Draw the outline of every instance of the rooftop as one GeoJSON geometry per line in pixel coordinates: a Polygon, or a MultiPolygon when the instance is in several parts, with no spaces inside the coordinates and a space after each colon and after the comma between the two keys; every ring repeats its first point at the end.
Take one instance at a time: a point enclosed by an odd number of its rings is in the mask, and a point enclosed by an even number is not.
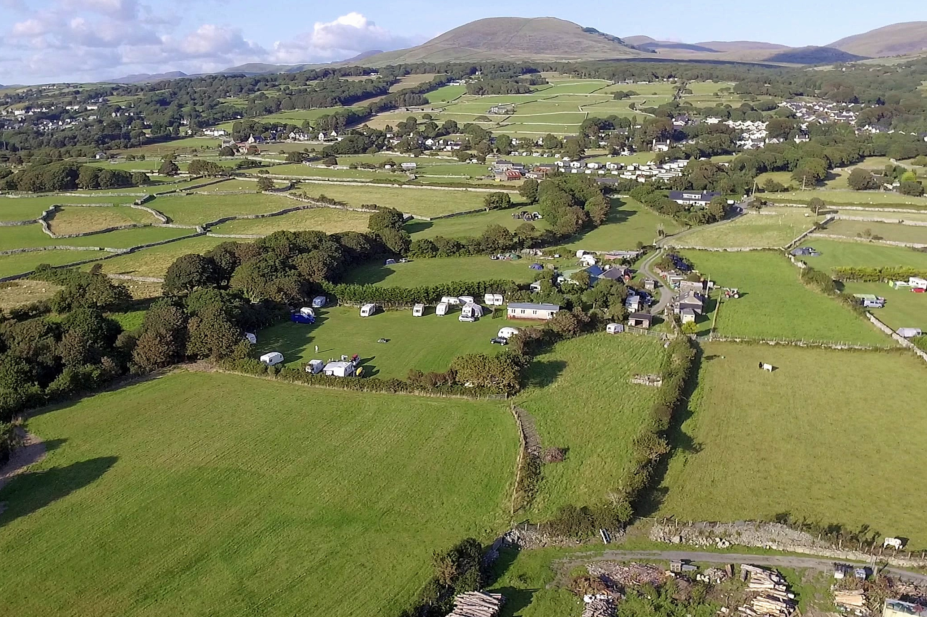
{"type": "Polygon", "coordinates": [[[555,312],[560,310],[559,305],[540,303],[513,303],[508,305],[508,309],[551,311],[555,312]]]}

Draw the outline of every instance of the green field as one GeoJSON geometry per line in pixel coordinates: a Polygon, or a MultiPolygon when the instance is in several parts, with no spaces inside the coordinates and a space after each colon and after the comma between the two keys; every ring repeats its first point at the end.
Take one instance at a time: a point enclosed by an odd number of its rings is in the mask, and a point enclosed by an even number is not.
{"type": "Polygon", "coordinates": [[[880,223],[857,221],[838,220],[829,224],[823,233],[851,238],[877,236],[884,240],[891,241],[927,245],[927,226],[919,226],[885,223],[880,223]]]}
{"type": "MultiPolygon", "coordinates": [[[[479,236],[491,225],[500,225],[512,231],[525,222],[512,216],[522,210],[535,211],[535,206],[524,205],[516,208],[510,209],[489,211],[430,221],[416,219],[410,220],[404,228],[412,235],[413,239],[429,239],[438,236],[449,238],[462,238],[479,236]]],[[[531,222],[537,229],[547,229],[546,223],[542,220],[531,222]]]]}
{"type": "Polygon", "coordinates": [[[203,236],[198,236],[116,257],[101,262],[105,273],[110,274],[123,274],[147,277],[163,277],[170,266],[177,258],[183,255],[193,253],[203,254],[221,243],[231,241],[226,239],[203,236]]]}
{"type": "Polygon", "coordinates": [[[386,616],[400,613],[431,573],[431,554],[471,535],[490,541],[505,525],[518,444],[513,420],[503,404],[322,390],[229,375],[180,373],[92,397],[31,419],[28,427],[51,446],[47,459],[3,489],[0,498],[8,506],[0,518],[0,545],[6,571],[0,585],[5,612],[18,615],[267,615],[386,616]],[[346,589],[364,588],[346,602],[346,589]]]}
{"type": "Polygon", "coordinates": [[[672,219],[658,214],[632,199],[613,199],[611,209],[605,224],[583,234],[563,247],[570,250],[606,251],[613,250],[631,250],[636,248],[638,242],[648,245],[653,243],[658,236],[657,230],[662,226],[666,234],[673,234],[680,230],[680,225],[672,219]]]}
{"type": "Polygon", "coordinates": [[[300,203],[277,194],[270,193],[251,194],[217,195],[205,195],[193,194],[181,196],[165,196],[157,198],[146,205],[168,216],[174,224],[193,225],[203,224],[226,217],[253,214],[264,214],[278,211],[300,205],[300,203]]]}
{"type": "Polygon", "coordinates": [[[318,322],[312,326],[286,323],[258,332],[257,352],[278,351],[283,353],[288,366],[303,369],[310,359],[328,360],[358,354],[363,361],[366,376],[405,379],[412,368],[428,372],[445,372],[456,356],[472,353],[495,353],[504,348],[489,343],[502,327],[512,325],[503,318],[492,319],[488,310],[485,317],[473,323],[459,322],[459,309],[441,317],[435,315],[433,306],[428,308],[424,317],[413,317],[411,309],[384,312],[368,318],[359,317],[359,309],[352,307],[339,307],[317,310],[318,322]],[[388,339],[389,343],[378,343],[378,339],[388,339]]]}
{"type": "MultiPolygon", "coordinates": [[[[312,197],[324,196],[355,206],[370,204],[393,208],[405,213],[421,216],[438,216],[482,208],[487,193],[461,190],[450,190],[415,188],[401,188],[390,186],[363,186],[303,183],[298,190],[312,197]]],[[[512,194],[513,202],[517,203],[522,199],[516,194],[512,194]]]]}
{"type": "Polygon", "coordinates": [[[692,260],[703,276],[710,278],[719,286],[738,288],[742,298],[722,302],[716,325],[716,333],[722,336],[771,339],[780,339],[890,346],[892,342],[862,318],[832,299],[805,286],[799,279],[799,270],[781,255],[771,252],[722,253],[686,251],[685,255],[692,260]]]}
{"type": "Polygon", "coordinates": [[[144,227],[120,230],[81,237],[54,239],[44,233],[39,225],[27,225],[14,227],[0,227],[0,251],[21,248],[53,246],[101,247],[122,249],[164,240],[190,235],[194,230],[162,227],[144,227]]]}
{"type": "Polygon", "coordinates": [[[12,276],[32,271],[39,265],[46,264],[55,266],[64,265],[81,261],[103,257],[105,253],[98,251],[51,250],[7,255],[0,255],[0,277],[12,276]]]}
{"type": "Polygon", "coordinates": [[[770,201],[777,203],[795,203],[808,204],[812,198],[820,198],[829,206],[851,206],[881,208],[887,207],[891,208],[920,209],[927,208],[927,197],[912,197],[890,192],[839,190],[807,190],[802,191],[778,193],[769,196],[770,201]]]}
{"type": "Polygon", "coordinates": [[[87,196],[81,195],[77,196],[71,195],[44,195],[33,197],[24,197],[18,198],[0,197],[0,221],[16,221],[37,219],[44,211],[55,205],[91,203],[123,204],[132,202],[137,198],[132,196],[94,196],[88,192],[87,196]]]}
{"type": "Polygon", "coordinates": [[[679,247],[724,248],[752,247],[763,248],[781,248],[786,246],[803,233],[813,228],[815,222],[822,221],[824,217],[815,217],[802,209],[792,208],[766,208],[759,214],[746,214],[729,222],[703,228],[697,228],[681,237],[668,241],[671,245],[679,247]]]}
{"type": "Polygon", "coordinates": [[[315,208],[294,212],[279,216],[256,219],[243,219],[222,224],[209,230],[218,234],[250,234],[267,235],[280,230],[294,231],[315,230],[333,233],[349,231],[366,232],[368,228],[369,213],[347,211],[330,208],[315,208]]]}
{"type": "Polygon", "coordinates": [[[855,352],[797,348],[711,343],[705,345],[697,392],[692,396],[688,414],[675,438],[676,448],[660,492],[666,491],[657,516],[675,516],[683,520],[729,521],[771,519],[780,512],[825,525],[837,524],[854,531],[867,524],[877,535],[910,537],[909,549],[927,548],[927,520],[921,515],[927,508],[927,478],[916,471],[927,463],[927,415],[922,404],[927,394],[927,369],[917,357],[901,353],[855,352]],[[772,374],[757,369],[759,361],[778,367],[772,374]],[[881,385],[904,384],[888,393],[881,385]]]}
{"type": "Polygon", "coordinates": [[[817,269],[829,272],[833,267],[878,267],[907,266],[927,269],[927,253],[922,252],[907,248],[857,242],[825,239],[817,239],[812,237],[802,243],[802,246],[811,246],[821,252],[821,256],[804,258],[807,263],[817,269]]]}
{"type": "Polygon", "coordinates": [[[927,294],[915,294],[908,288],[894,289],[884,283],[844,283],[844,293],[855,294],[871,294],[886,298],[886,306],[881,309],[869,309],[872,314],[895,330],[904,327],[915,327],[927,332],[927,294]]]}
{"type": "Polygon", "coordinates": [[[121,206],[105,207],[84,207],[64,206],[48,218],[49,227],[53,233],[60,235],[97,231],[114,227],[134,224],[141,225],[149,225],[161,223],[147,211],[135,208],[121,206]]]}
{"type": "Polygon", "coordinates": [[[539,491],[531,511],[540,521],[550,517],[563,505],[598,505],[633,470],[627,456],[633,442],[647,426],[649,410],[659,389],[630,383],[632,375],[659,373],[663,356],[662,342],[657,338],[595,334],[561,343],[533,360],[529,375],[530,385],[519,397],[517,403],[531,414],[535,421],[543,447],[569,448],[566,460],[562,463],[544,465],[539,491]]]}
{"type": "Polygon", "coordinates": [[[445,86],[425,95],[426,99],[432,104],[439,103],[445,103],[453,100],[465,94],[466,92],[466,85],[460,85],[458,86],[445,86]]]}
{"type": "Polygon", "coordinates": [[[344,282],[358,284],[375,284],[384,286],[411,287],[426,285],[437,285],[453,281],[479,281],[493,279],[504,279],[522,283],[528,283],[534,280],[535,272],[528,267],[533,263],[529,258],[512,261],[492,261],[488,255],[431,259],[417,259],[392,265],[370,264],[364,265],[350,271],[344,282]]]}

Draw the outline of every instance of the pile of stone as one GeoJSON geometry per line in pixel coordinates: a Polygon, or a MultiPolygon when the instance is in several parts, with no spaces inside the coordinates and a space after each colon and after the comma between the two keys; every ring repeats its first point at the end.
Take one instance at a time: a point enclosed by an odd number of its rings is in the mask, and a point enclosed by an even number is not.
{"type": "Polygon", "coordinates": [[[584,609],[582,613],[582,617],[615,617],[617,610],[615,600],[607,594],[596,594],[595,596],[584,596],[584,609]]]}
{"type": "Polygon", "coordinates": [[[664,583],[668,577],[666,571],[661,568],[652,565],[635,563],[625,564],[614,562],[601,562],[588,566],[590,576],[598,577],[607,583],[623,588],[647,584],[654,586],[658,586],[664,583]]]}

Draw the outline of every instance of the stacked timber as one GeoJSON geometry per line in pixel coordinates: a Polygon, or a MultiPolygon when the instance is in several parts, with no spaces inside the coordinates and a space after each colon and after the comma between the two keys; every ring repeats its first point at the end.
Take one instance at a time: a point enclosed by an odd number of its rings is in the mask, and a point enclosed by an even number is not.
{"type": "Polygon", "coordinates": [[[856,611],[862,611],[866,609],[867,605],[865,592],[862,590],[838,590],[834,590],[834,602],[836,606],[856,611]]]}
{"type": "Polygon", "coordinates": [[[449,614],[448,617],[496,617],[499,613],[501,607],[504,602],[504,598],[501,594],[481,592],[468,592],[457,596],[455,600],[455,610],[449,614]]]}
{"type": "Polygon", "coordinates": [[[582,613],[582,617],[615,617],[616,613],[616,606],[614,600],[610,598],[597,598],[585,603],[584,609],[582,613]]]}
{"type": "Polygon", "coordinates": [[[795,610],[794,594],[788,592],[787,583],[783,577],[776,572],[745,564],[741,566],[742,573],[749,576],[748,591],[756,593],[748,605],[742,606],[738,609],[739,613],[746,617],[791,617],[795,610]]]}

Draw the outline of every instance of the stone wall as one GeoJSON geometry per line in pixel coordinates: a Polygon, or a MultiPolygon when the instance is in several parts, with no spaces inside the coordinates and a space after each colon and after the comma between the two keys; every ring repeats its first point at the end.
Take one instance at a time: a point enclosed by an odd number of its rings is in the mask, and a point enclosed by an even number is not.
{"type": "Polygon", "coordinates": [[[913,351],[916,355],[926,362],[927,362],[927,353],[921,350],[908,340],[898,334],[883,322],[877,318],[871,313],[867,311],[866,315],[870,322],[883,332],[888,335],[902,346],[913,351]]]}
{"type": "Polygon", "coordinates": [[[895,241],[860,238],[849,236],[843,236],[834,234],[816,233],[815,236],[817,238],[866,243],[869,243],[888,246],[895,246],[909,248],[927,248],[927,244],[919,243],[910,243],[895,241]]]}

